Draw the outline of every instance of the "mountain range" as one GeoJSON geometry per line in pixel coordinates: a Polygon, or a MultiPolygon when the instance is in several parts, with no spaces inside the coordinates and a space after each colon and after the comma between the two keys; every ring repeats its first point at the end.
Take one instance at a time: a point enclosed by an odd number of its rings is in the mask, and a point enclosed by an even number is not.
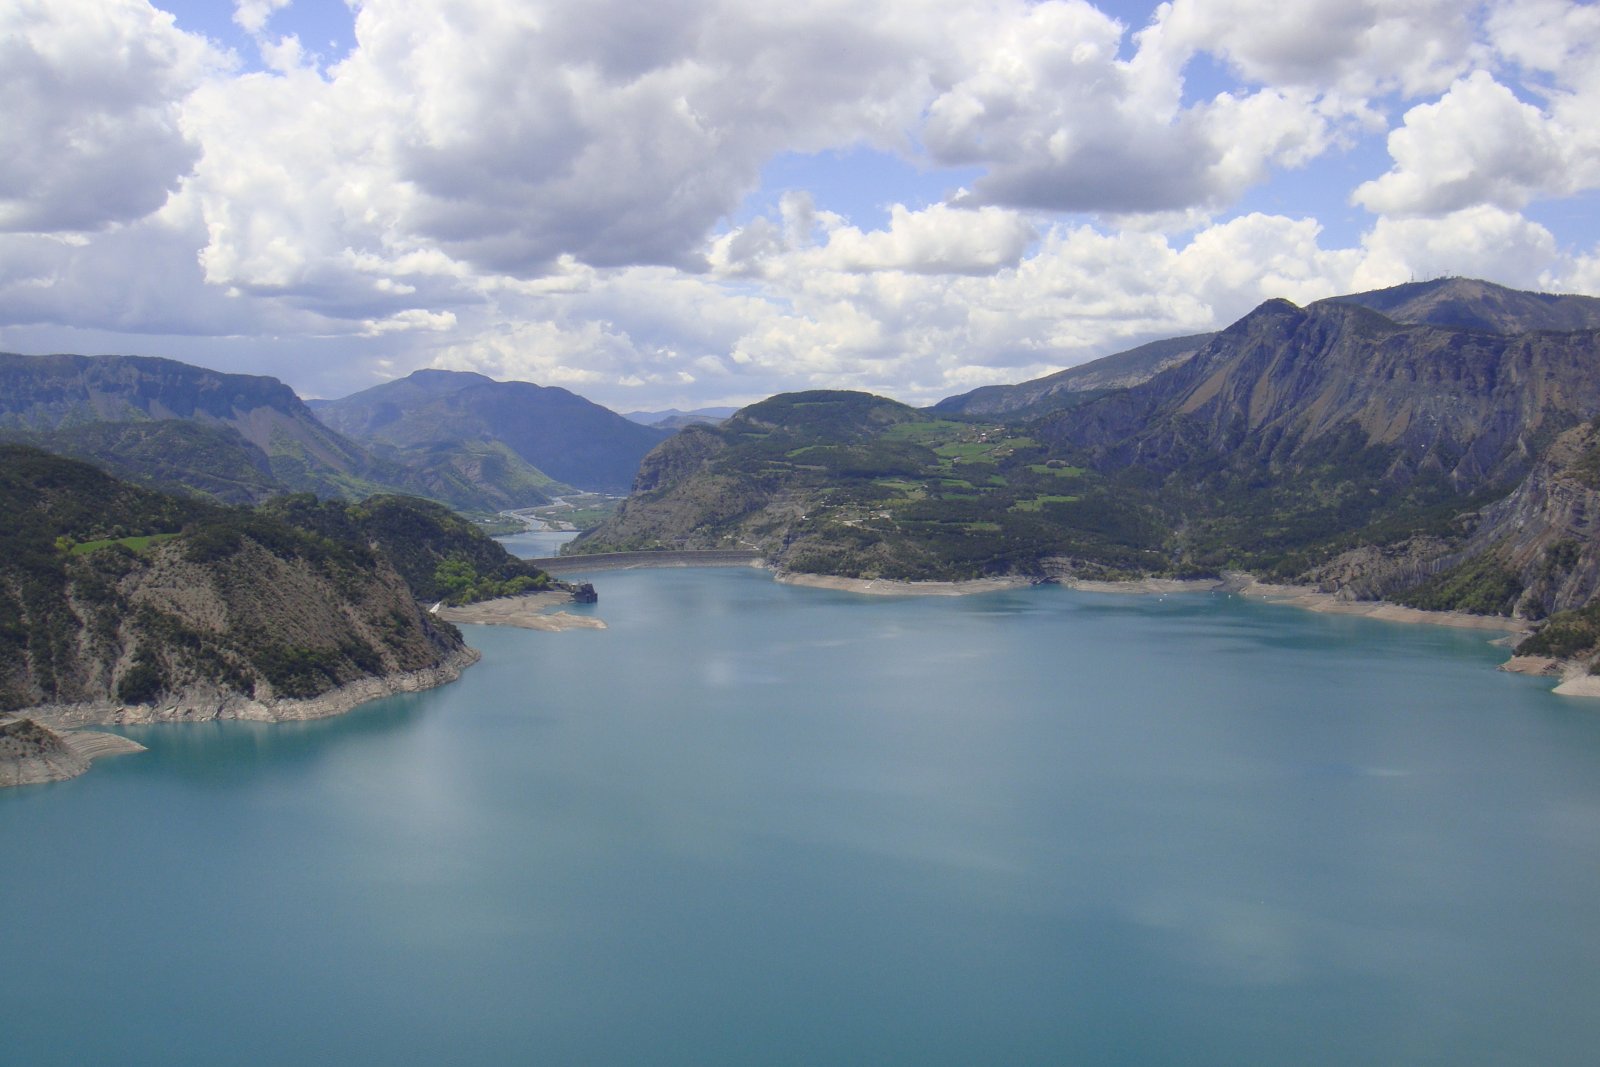
{"type": "Polygon", "coordinates": [[[406,472],[385,464],[318,421],[288,386],[273,378],[220,372],[155,357],[0,354],[0,434],[101,463],[131,477],[151,473],[151,479],[185,481],[180,472],[192,468],[197,481],[227,501],[260,499],[274,491],[311,491],[326,495],[358,495],[380,487],[405,486],[406,472]]]}
{"type": "Polygon", "coordinates": [[[83,459],[123,477],[154,487],[195,492],[226,503],[257,503],[287,491],[354,499],[377,493],[402,493],[433,499],[463,511],[483,513],[543,504],[574,488],[605,490],[627,485],[643,455],[670,432],[634,424],[569,392],[522,383],[500,383],[476,374],[426,370],[341,400],[304,402],[286,385],[274,378],[224,373],[155,357],[0,354],[0,438],[83,459]]]}
{"type": "Polygon", "coordinates": [[[1270,300],[1223,331],[1149,346],[1018,386],[979,390],[920,411],[866,394],[823,392],[785,395],[745,408],[720,426],[687,428],[645,458],[632,496],[612,520],[580,538],[573,550],[756,547],[782,568],[862,577],[967,578],[989,575],[1200,576],[1241,569],[1338,593],[1537,619],[1587,606],[1600,586],[1592,524],[1600,401],[1600,299],[1513,291],[1470,279],[1440,279],[1298,306],[1270,300]]]}
{"type": "Polygon", "coordinates": [[[674,408],[656,411],[636,411],[624,413],[625,418],[638,423],[663,429],[680,429],[687,425],[719,423],[735,413],[736,408],[728,407],[713,407],[684,411],[674,408]]]}
{"type": "Polygon", "coordinates": [[[636,460],[669,432],[638,426],[567,392],[433,372],[324,407],[329,418],[349,418],[371,446],[331,429],[277,379],[223,373],[159,358],[0,355],[0,507],[7,519],[0,527],[0,787],[80,774],[96,755],[138,745],[74,728],[93,723],[215,718],[304,718],[336,713],[374,697],[446,682],[476,658],[453,627],[424,610],[422,602],[464,603],[542,589],[592,601],[592,587],[561,582],[510,553],[444,504],[480,510],[525,507],[572,490],[523,459],[519,447],[581,484],[604,487],[631,479],[636,460]]]}
{"type": "Polygon", "coordinates": [[[933,412],[951,415],[1005,416],[1014,419],[1087,401],[1111,391],[1139,385],[1166,369],[1186,361],[1213,338],[1215,334],[1199,334],[1155,341],[1020,384],[987,386],[945,399],[933,406],[933,412]]]}
{"type": "Polygon", "coordinates": [[[1568,654],[1600,646],[1600,298],[1521,292],[1470,279],[1440,279],[1298,305],[1271,299],[1222,331],[1156,342],[1020,385],[978,389],[922,410],[870,394],[824,390],[774,396],[721,419],[693,420],[676,432],[631,421],[563,390],[451,371],[422,371],[339,400],[304,403],[276,379],[226,374],[150,357],[0,356],[0,437],[15,441],[0,457],[15,526],[0,573],[0,637],[11,649],[0,677],[0,705],[157,697],[223,678],[231,694],[306,694],[456,653],[447,630],[413,618],[416,599],[477,599],[545,584],[444,506],[489,511],[538,503],[573,487],[632,490],[613,517],[576,539],[571,551],[756,548],[781,570],[870,578],[1217,576],[1241,570],[1343,596],[1548,621],[1528,645],[1568,654]],[[46,452],[93,460],[99,472],[46,452]]]}

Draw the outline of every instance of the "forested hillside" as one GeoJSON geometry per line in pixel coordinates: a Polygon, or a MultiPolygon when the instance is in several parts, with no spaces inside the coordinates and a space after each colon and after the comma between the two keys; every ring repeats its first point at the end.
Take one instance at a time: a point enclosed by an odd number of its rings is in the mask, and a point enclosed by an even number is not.
{"type": "Polygon", "coordinates": [[[418,598],[472,599],[535,588],[568,587],[521,561],[441,506],[407,497],[378,497],[356,505],[304,495],[281,497],[258,509],[225,507],[130,485],[89,465],[22,446],[0,446],[0,507],[9,518],[0,531],[0,710],[55,704],[168,708],[181,717],[252,714],[280,698],[311,698],[363,679],[385,679],[422,671],[454,671],[471,658],[454,628],[431,618],[418,598]]]}

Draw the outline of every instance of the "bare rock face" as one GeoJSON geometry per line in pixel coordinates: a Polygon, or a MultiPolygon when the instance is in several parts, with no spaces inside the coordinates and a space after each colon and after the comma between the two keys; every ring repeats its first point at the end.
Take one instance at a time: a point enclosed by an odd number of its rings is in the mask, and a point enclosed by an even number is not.
{"type": "Polygon", "coordinates": [[[1301,576],[1305,581],[1315,585],[1320,592],[1329,593],[1348,600],[1382,599],[1393,592],[1420,584],[1459,558],[1459,548],[1439,537],[1419,536],[1391,545],[1363,545],[1345,552],[1301,576]]]}
{"type": "Polygon", "coordinates": [[[1586,605],[1600,590],[1600,428],[1588,423],[1561,434],[1539,459],[1516,491],[1488,508],[1467,549],[1467,554],[1493,553],[1525,585],[1517,614],[1535,618],[1586,605]]]}
{"type": "Polygon", "coordinates": [[[1039,435],[1052,443],[1087,449],[1106,467],[1140,466],[1163,472],[1204,456],[1250,455],[1279,466],[1311,459],[1342,435],[1357,433],[1363,446],[1387,449],[1392,456],[1388,481],[1403,485],[1425,471],[1444,473],[1461,492],[1514,483],[1525,474],[1539,448],[1557,432],[1600,409],[1600,378],[1593,370],[1600,353],[1600,331],[1503,334],[1397,323],[1361,306],[1326,302],[1303,308],[1274,299],[1223,331],[1193,358],[1124,393],[1046,420],[1039,435]]]}
{"type": "Polygon", "coordinates": [[[0,787],[5,787],[68,779],[88,770],[89,761],[78,754],[56,733],[29,719],[18,719],[0,723],[0,787]]]}
{"type": "MultiPolygon", "coordinates": [[[[19,600],[22,621],[57,637],[48,660],[35,652],[9,665],[0,694],[12,709],[44,705],[131,705],[170,703],[176,695],[213,687],[252,703],[310,697],[368,677],[406,674],[438,667],[462,647],[459,635],[426,617],[392,567],[380,557],[364,568],[274,552],[247,536],[231,551],[217,559],[194,560],[182,539],[155,546],[135,557],[70,559],[60,599],[19,600]]],[[[210,704],[209,698],[178,702],[210,704]]]]}
{"type": "Polygon", "coordinates": [[[1600,327],[1600,298],[1573,294],[1536,293],[1514,290],[1480,280],[1456,277],[1409,283],[1375,291],[1331,298],[1328,303],[1356,304],[1376,310],[1398,323],[1442,326],[1506,334],[1538,330],[1555,331],[1593,330],[1600,327]]]}
{"type": "Polygon", "coordinates": [[[1538,458],[1515,491],[1470,517],[1473,528],[1470,538],[1454,543],[1435,537],[1416,537],[1388,546],[1359,546],[1304,574],[1322,590],[1350,599],[1379,599],[1415,587],[1458,565],[1486,562],[1514,578],[1522,590],[1513,610],[1518,618],[1539,619],[1588,604],[1600,591],[1600,429],[1587,423],[1560,434],[1538,458]]]}
{"type": "Polygon", "coordinates": [[[93,761],[102,757],[144,751],[144,746],[119,735],[97,731],[58,731],[32,718],[0,720],[0,788],[65,780],[86,772],[93,761]]]}
{"type": "MultiPolygon", "coordinates": [[[[136,725],[233,720],[263,722],[305,721],[338,715],[367,702],[400,693],[419,692],[451,682],[481,657],[474,649],[463,646],[429,668],[359,678],[317,695],[303,698],[273,696],[265,686],[257,696],[204,681],[197,681],[152,703],[124,704],[104,700],[42,706],[31,712],[59,730],[98,725],[136,725]]],[[[75,750],[84,751],[84,739],[115,735],[76,733],[62,734],[75,750]]]]}
{"type": "Polygon", "coordinates": [[[633,486],[633,493],[649,493],[670,488],[698,472],[715,457],[728,448],[725,440],[711,428],[689,427],[651,451],[642,461],[633,486]]]}

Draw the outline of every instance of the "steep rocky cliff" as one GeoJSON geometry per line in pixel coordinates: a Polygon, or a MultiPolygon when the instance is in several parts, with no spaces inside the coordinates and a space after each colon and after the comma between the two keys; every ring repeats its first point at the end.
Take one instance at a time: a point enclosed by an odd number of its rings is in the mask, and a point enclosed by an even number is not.
{"type": "Polygon", "coordinates": [[[1600,592],[1600,429],[1591,421],[1559,435],[1513,493],[1483,510],[1482,517],[1464,552],[1467,557],[1487,556],[1516,577],[1521,589],[1515,613],[1533,619],[1585,606],[1600,592]]]}
{"type": "Polygon", "coordinates": [[[1422,324],[1505,334],[1539,331],[1561,332],[1600,329],[1600,298],[1575,294],[1560,294],[1515,290],[1477,279],[1450,277],[1405,284],[1373,291],[1331,298],[1327,302],[1359,305],[1382,313],[1385,317],[1402,324],[1422,324]]]}
{"type": "Polygon", "coordinates": [[[1099,466],[1169,471],[1208,457],[1282,466],[1314,457],[1332,441],[1355,433],[1360,447],[1382,451],[1387,480],[1401,482],[1438,472],[1464,492],[1495,483],[1509,488],[1556,433],[1600,410],[1600,332],[1498,334],[1396,323],[1361,306],[1329,301],[1303,309],[1281,300],[1268,302],[1223,332],[1193,359],[1124,394],[1046,419],[1038,432],[1057,446],[1084,449],[1099,466]]]}
{"type": "MultiPolygon", "coordinates": [[[[1455,277],[1416,282],[1379,290],[1331,298],[1326,302],[1369,308],[1397,324],[1434,326],[1503,334],[1549,331],[1600,330],[1600,298],[1569,294],[1534,293],[1514,290],[1478,280],[1455,277]]],[[[1155,341],[1023,383],[982,387],[941,401],[932,408],[938,413],[1016,417],[1043,415],[1053,408],[1073,407],[1103,392],[1136,387],[1166,370],[1188,361],[1217,335],[1199,334],[1155,341]]]]}

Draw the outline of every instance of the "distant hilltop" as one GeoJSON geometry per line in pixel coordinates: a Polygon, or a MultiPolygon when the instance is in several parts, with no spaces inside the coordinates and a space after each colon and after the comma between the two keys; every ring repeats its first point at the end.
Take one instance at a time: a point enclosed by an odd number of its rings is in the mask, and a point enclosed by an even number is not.
{"type": "Polygon", "coordinates": [[[661,411],[637,411],[626,413],[624,417],[638,423],[664,429],[680,429],[687,425],[719,423],[734,413],[738,409],[731,407],[711,407],[685,411],[674,409],[668,409],[661,411]]]}
{"type": "Polygon", "coordinates": [[[525,382],[500,382],[475,373],[421,369],[408,376],[316,407],[317,416],[332,428],[375,449],[392,449],[400,459],[467,442],[494,442],[509,450],[517,459],[558,482],[587,490],[625,492],[643,456],[671,431],[638,424],[564,389],[525,382]]]}

